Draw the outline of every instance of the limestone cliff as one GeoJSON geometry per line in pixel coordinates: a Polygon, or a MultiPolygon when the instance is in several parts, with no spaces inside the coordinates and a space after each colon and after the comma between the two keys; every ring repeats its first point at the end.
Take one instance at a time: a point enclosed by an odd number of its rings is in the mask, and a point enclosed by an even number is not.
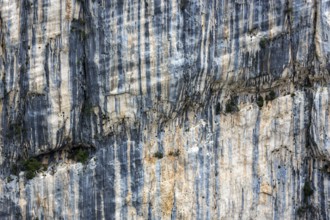
{"type": "Polygon", "coordinates": [[[0,0],[0,219],[277,219],[330,219],[330,41],[330,0],[62,0],[0,0]]]}

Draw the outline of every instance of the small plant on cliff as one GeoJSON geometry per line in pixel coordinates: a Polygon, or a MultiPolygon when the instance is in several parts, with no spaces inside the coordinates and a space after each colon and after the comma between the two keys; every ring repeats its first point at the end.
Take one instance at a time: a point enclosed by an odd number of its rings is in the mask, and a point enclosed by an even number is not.
{"type": "Polygon", "coordinates": [[[270,91],[268,95],[266,96],[266,100],[269,101],[271,101],[275,99],[276,97],[276,93],[274,91],[270,91]]]}
{"type": "Polygon", "coordinates": [[[170,156],[178,157],[180,154],[180,150],[178,149],[174,151],[170,151],[169,153],[169,157],[170,156]]]}
{"type": "Polygon", "coordinates": [[[226,113],[230,113],[237,112],[239,110],[235,103],[233,99],[229,99],[231,100],[228,100],[225,107],[225,111],[226,113]]]}
{"type": "Polygon", "coordinates": [[[76,157],[75,157],[77,162],[83,163],[83,164],[87,162],[89,156],[88,152],[84,149],[79,149],[77,152],[76,157]]]}
{"type": "Polygon", "coordinates": [[[159,158],[157,159],[162,159],[163,157],[163,153],[159,151],[158,150],[155,154],[154,152],[154,157],[159,158]]]}
{"type": "Polygon", "coordinates": [[[24,166],[24,170],[26,170],[26,177],[27,179],[31,179],[35,177],[36,172],[38,171],[42,168],[42,164],[37,160],[35,158],[31,158],[31,159],[25,161],[23,165],[24,166]]]}
{"type": "Polygon", "coordinates": [[[261,39],[259,43],[259,45],[262,49],[266,48],[266,47],[269,42],[269,40],[265,37],[261,38],[261,39]]]}
{"type": "Polygon", "coordinates": [[[262,108],[264,104],[264,100],[262,96],[258,96],[257,101],[256,102],[259,107],[262,108]]]}

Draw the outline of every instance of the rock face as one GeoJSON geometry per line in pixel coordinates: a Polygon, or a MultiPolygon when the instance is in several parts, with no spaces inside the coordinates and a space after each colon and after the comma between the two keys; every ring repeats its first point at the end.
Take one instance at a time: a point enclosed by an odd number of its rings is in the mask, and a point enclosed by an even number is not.
{"type": "Polygon", "coordinates": [[[330,0],[324,0],[107,0],[0,0],[0,219],[330,219],[330,61],[330,0]]]}

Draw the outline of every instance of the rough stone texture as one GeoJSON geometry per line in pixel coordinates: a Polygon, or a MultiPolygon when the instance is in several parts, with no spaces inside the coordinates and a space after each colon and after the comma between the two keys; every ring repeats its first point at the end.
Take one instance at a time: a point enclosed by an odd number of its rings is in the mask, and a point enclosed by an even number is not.
{"type": "Polygon", "coordinates": [[[0,219],[318,219],[330,219],[330,102],[330,41],[330,0],[324,0],[71,0],[0,0],[0,138],[0,219]],[[34,178],[27,180],[23,162],[29,158],[35,158],[48,167],[43,171],[38,171],[34,178]],[[72,148],[85,149],[89,152],[88,162],[84,164],[72,159],[72,148]]]}

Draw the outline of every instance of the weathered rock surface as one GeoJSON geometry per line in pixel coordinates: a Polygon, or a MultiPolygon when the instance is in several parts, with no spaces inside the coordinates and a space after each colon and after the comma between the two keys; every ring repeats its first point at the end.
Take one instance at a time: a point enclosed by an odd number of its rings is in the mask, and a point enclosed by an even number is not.
{"type": "Polygon", "coordinates": [[[330,41],[330,0],[111,0],[0,0],[0,198],[0,219],[319,219],[330,219],[330,102],[330,41]],[[30,170],[27,160],[33,158],[41,162],[45,169],[30,170]]]}

